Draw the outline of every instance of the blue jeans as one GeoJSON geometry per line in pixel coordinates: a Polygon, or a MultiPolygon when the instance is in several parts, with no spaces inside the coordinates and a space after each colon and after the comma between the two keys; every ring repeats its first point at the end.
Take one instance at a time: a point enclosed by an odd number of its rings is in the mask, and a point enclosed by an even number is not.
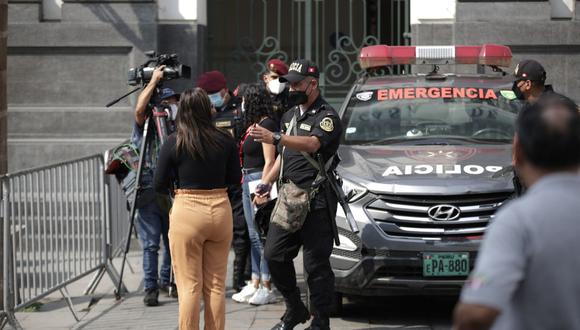
{"type": "Polygon", "coordinates": [[[169,222],[167,211],[163,211],[154,200],[137,210],[137,227],[139,239],[143,250],[143,260],[144,286],[145,290],[150,289],[158,288],[158,278],[160,278],[160,284],[163,286],[168,285],[170,281],[171,261],[168,236],[169,222]],[[163,254],[163,260],[160,272],[158,268],[158,252],[160,247],[161,235],[163,238],[164,249],[163,254]]]}
{"type": "Polygon", "coordinates": [[[250,196],[248,182],[258,180],[262,178],[262,171],[249,174],[244,174],[242,187],[243,193],[242,200],[243,198],[243,204],[244,214],[248,229],[251,246],[250,252],[251,256],[252,280],[260,279],[263,281],[270,281],[270,273],[266,262],[264,258],[264,251],[262,243],[254,221],[254,216],[255,214],[253,204],[250,196]]]}

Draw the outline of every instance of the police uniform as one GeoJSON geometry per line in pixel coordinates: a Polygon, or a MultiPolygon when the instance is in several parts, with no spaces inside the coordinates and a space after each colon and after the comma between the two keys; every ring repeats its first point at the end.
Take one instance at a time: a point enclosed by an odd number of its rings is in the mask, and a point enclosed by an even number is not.
{"type": "MultiPolygon", "coordinates": [[[[519,81],[529,80],[533,82],[539,82],[544,83],[547,77],[547,74],[544,68],[538,61],[527,59],[518,63],[514,71],[514,82],[512,88],[513,93],[520,105],[518,111],[523,110],[532,103],[528,98],[526,101],[525,97],[521,91],[517,86],[519,81]]],[[[527,191],[527,187],[523,185],[516,170],[514,169],[513,185],[517,196],[523,195],[527,191]]],[[[545,85],[541,95],[554,92],[552,85],[545,85]]]]}
{"type": "MultiPolygon", "coordinates": [[[[287,307],[287,313],[298,313],[297,310],[304,309],[296,283],[296,277],[293,261],[302,245],[303,251],[304,266],[310,291],[310,297],[314,310],[315,319],[328,320],[328,307],[332,301],[334,286],[334,278],[329,259],[333,246],[333,234],[331,222],[335,220],[337,197],[329,197],[333,200],[327,200],[328,193],[321,187],[311,202],[309,211],[302,228],[295,232],[288,232],[276,223],[271,223],[266,241],[264,254],[270,269],[273,282],[284,297],[287,307]]],[[[296,136],[316,136],[320,142],[319,152],[325,162],[335,155],[339,146],[342,127],[338,114],[320,95],[311,106],[303,114],[297,105],[283,115],[281,123],[281,133],[294,135],[294,130],[287,131],[294,116],[296,116],[296,136]]],[[[291,181],[299,187],[305,189],[310,188],[319,171],[307,160],[301,152],[287,148],[283,150],[279,145],[279,151],[282,156],[282,183],[291,181]]]]}
{"type": "MultiPolygon", "coordinates": [[[[232,244],[235,254],[233,265],[233,286],[236,291],[240,291],[245,285],[245,281],[250,279],[250,242],[248,230],[244,216],[241,185],[228,186],[228,196],[232,207],[233,221],[233,239],[232,244]]],[[[234,138],[238,142],[240,141],[242,132],[242,122],[240,119],[241,98],[229,93],[230,97],[228,103],[216,108],[216,114],[213,119],[216,127],[227,130],[234,138]]],[[[203,89],[209,94],[215,93],[227,87],[225,76],[220,71],[211,71],[204,73],[198,77],[197,86],[203,89]]]]}
{"type": "Polygon", "coordinates": [[[241,105],[241,98],[234,95],[230,93],[230,99],[228,103],[219,108],[216,108],[217,113],[213,119],[216,127],[227,130],[234,138],[238,142],[240,141],[242,132],[242,123],[240,111],[241,105]]]}
{"type": "MultiPolygon", "coordinates": [[[[243,210],[242,186],[236,185],[228,187],[228,194],[232,208],[234,223],[234,232],[232,245],[234,249],[235,255],[233,267],[233,281],[235,290],[240,291],[245,285],[245,281],[251,278],[250,265],[250,240],[243,210]]],[[[227,130],[233,136],[237,143],[240,141],[242,132],[241,121],[238,116],[241,105],[241,98],[231,95],[229,102],[217,110],[214,120],[216,127],[227,130]]]]}

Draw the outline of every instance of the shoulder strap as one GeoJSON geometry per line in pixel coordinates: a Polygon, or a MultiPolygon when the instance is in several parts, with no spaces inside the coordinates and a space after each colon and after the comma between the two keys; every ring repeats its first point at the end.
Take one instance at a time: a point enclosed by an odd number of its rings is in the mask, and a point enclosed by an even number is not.
{"type": "MultiPolygon", "coordinates": [[[[285,135],[291,135],[290,132],[292,131],[296,132],[295,128],[297,120],[296,116],[296,112],[294,110],[293,116],[286,131],[285,135]]],[[[281,166],[280,170],[279,179],[280,181],[283,177],[284,165],[283,158],[286,147],[285,146],[282,148],[281,159],[281,166]]]]}
{"type": "MultiPolygon", "coordinates": [[[[300,152],[313,167],[319,171],[317,178],[321,177],[321,170],[324,170],[325,174],[329,170],[335,156],[330,157],[324,165],[324,169],[321,168],[316,160],[307,152],[302,151],[300,152]]],[[[292,135],[297,136],[297,124],[296,126],[297,121],[296,112],[294,112],[293,116],[286,132],[286,135],[292,135]],[[290,131],[294,134],[289,134],[290,131]]],[[[279,179],[283,179],[283,157],[286,147],[283,147],[281,157],[281,167],[279,179]]]]}

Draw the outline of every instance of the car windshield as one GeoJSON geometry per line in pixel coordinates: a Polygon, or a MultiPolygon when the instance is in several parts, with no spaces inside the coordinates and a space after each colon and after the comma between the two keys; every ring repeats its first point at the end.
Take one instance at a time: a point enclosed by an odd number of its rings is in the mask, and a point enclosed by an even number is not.
{"type": "Polygon", "coordinates": [[[420,144],[485,143],[502,144],[511,143],[514,133],[515,120],[517,111],[511,103],[501,96],[499,91],[483,88],[422,88],[399,88],[365,91],[354,93],[343,116],[344,134],[342,143],[353,145],[377,145],[403,143],[420,144]]]}

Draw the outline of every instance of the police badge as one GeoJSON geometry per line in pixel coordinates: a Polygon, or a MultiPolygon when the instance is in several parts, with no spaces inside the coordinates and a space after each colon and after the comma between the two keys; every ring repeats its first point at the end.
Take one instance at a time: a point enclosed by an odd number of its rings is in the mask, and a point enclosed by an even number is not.
{"type": "Polygon", "coordinates": [[[331,118],[329,117],[325,117],[320,123],[320,125],[321,129],[327,132],[332,132],[334,128],[333,122],[331,118]]]}

